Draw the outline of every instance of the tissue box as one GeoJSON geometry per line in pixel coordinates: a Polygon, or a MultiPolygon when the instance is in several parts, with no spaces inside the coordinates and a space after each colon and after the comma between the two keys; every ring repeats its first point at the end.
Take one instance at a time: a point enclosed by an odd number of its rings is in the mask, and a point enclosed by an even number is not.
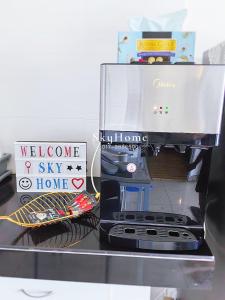
{"type": "Polygon", "coordinates": [[[118,32],[118,63],[150,63],[148,64],[157,63],[194,63],[195,36],[195,32],[188,32],[175,31],[171,32],[118,32]]]}

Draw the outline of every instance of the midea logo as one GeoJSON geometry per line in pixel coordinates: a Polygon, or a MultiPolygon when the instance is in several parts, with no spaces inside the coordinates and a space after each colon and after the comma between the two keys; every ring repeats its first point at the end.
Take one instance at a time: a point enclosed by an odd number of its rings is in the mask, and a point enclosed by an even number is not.
{"type": "Polygon", "coordinates": [[[152,85],[153,83],[153,87],[158,88],[175,88],[176,86],[176,84],[171,82],[163,81],[161,79],[157,78],[155,80],[154,78],[152,85]]]}

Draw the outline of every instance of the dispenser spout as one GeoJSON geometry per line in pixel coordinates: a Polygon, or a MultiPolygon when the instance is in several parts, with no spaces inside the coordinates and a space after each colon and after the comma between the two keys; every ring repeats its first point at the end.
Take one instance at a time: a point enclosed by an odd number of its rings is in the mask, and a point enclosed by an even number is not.
{"type": "Polygon", "coordinates": [[[158,156],[158,155],[160,151],[161,145],[159,144],[157,145],[155,145],[154,148],[153,154],[154,156],[158,156]]]}

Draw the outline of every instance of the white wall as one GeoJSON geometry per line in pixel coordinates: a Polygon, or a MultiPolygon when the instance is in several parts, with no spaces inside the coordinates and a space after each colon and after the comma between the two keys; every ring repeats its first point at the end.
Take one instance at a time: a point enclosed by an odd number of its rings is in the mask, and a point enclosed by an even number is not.
{"type": "Polygon", "coordinates": [[[184,29],[196,31],[197,32],[196,39],[196,61],[201,63],[202,56],[202,52],[212,47],[225,40],[225,1],[221,0],[186,0],[186,6],[188,10],[188,16],[186,20],[184,25],[184,29]]]}
{"type": "MultiPolygon", "coordinates": [[[[170,12],[185,7],[185,0],[141,0],[137,1],[127,0],[75,0],[0,0],[0,147],[5,152],[13,152],[13,142],[17,140],[53,140],[88,141],[88,153],[89,165],[95,147],[97,143],[93,136],[98,134],[99,90],[99,65],[103,62],[115,62],[117,49],[117,32],[121,30],[128,30],[128,19],[132,16],[153,16],[157,14],[170,12]]],[[[202,51],[223,39],[223,26],[219,28],[219,22],[224,23],[222,16],[224,9],[223,1],[203,1],[187,0],[187,6],[190,10],[188,18],[185,24],[185,29],[197,30],[198,38],[198,58],[202,51]],[[219,32],[214,34],[215,28],[219,32]],[[203,9],[200,3],[205,4],[203,9]]],[[[97,161],[95,170],[95,174],[99,174],[99,165],[97,161]]]]}

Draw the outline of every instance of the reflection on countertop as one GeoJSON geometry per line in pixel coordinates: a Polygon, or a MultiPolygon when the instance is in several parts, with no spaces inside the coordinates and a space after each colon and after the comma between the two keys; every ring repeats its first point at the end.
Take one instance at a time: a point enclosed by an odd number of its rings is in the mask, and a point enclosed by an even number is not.
{"type": "Polygon", "coordinates": [[[70,248],[76,245],[82,241],[92,230],[97,230],[99,219],[96,215],[92,213],[88,213],[81,217],[77,220],[68,220],[55,224],[49,226],[49,228],[43,227],[31,229],[26,229],[19,235],[16,238],[12,243],[12,246],[39,247],[37,248],[51,249],[70,248]]]}
{"type": "MultiPolygon", "coordinates": [[[[214,260],[209,258],[198,260],[192,256],[187,260],[178,255],[166,255],[141,251],[142,252],[133,252],[112,248],[108,245],[101,243],[99,239],[99,210],[89,213],[77,219],[36,229],[26,229],[6,221],[0,221],[0,259],[1,263],[0,276],[5,276],[76,281],[123,284],[129,284],[180,288],[187,289],[207,290],[209,295],[215,294],[214,287],[220,287],[220,294],[224,288],[220,283],[225,277],[225,272],[223,271],[225,252],[225,235],[222,239],[225,226],[222,220],[217,227],[216,206],[211,208],[207,222],[208,241],[216,257],[216,268],[214,272],[214,260]],[[209,237],[213,231],[214,238],[213,242],[209,237]]],[[[17,194],[15,190],[15,177],[13,176],[0,184],[0,216],[9,214],[32,199],[33,195],[25,194],[17,194]]],[[[225,205],[221,204],[219,217],[224,217],[225,205]]],[[[90,186],[88,179],[88,190],[91,191],[90,186]]]]}

